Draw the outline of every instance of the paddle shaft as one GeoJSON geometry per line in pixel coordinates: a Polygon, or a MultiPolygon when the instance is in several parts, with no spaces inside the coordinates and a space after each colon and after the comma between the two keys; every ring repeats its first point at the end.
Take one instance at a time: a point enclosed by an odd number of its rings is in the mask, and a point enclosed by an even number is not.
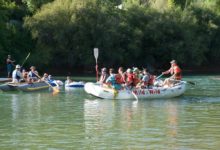
{"type": "Polygon", "coordinates": [[[132,91],[132,95],[134,96],[137,101],[138,101],[138,98],[136,94],[132,91]]]}
{"type": "Polygon", "coordinates": [[[22,64],[21,66],[23,66],[25,62],[26,62],[30,55],[30,52],[29,52],[22,64]]]}
{"type": "Polygon", "coordinates": [[[196,85],[196,83],[191,81],[186,81],[187,83],[192,85],[196,85]]]}
{"type": "Polygon", "coordinates": [[[156,80],[162,77],[164,75],[162,74],[160,75],[156,78],[156,80]]]}
{"type": "MultiPolygon", "coordinates": [[[[43,81],[50,86],[53,90],[53,91],[58,92],[59,92],[59,89],[54,87],[49,83],[44,80],[43,81]]],[[[37,74],[33,72],[31,73],[35,74],[40,80],[42,78],[37,74]]]]}
{"type": "MultiPolygon", "coordinates": [[[[191,81],[182,81],[192,85],[196,85],[196,83],[191,81]]],[[[182,80],[171,79],[174,81],[181,82],[182,80]]]]}
{"type": "Polygon", "coordinates": [[[98,83],[98,58],[99,52],[98,48],[94,48],[94,55],[96,62],[96,79],[98,83]]]}

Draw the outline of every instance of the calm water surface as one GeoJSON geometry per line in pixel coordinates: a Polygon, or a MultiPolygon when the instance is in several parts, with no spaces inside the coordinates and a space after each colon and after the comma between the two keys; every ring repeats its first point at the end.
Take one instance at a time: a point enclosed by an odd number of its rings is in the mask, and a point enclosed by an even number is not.
{"type": "Polygon", "coordinates": [[[171,99],[143,100],[109,100],[97,99],[88,95],[82,91],[75,92],[71,91],[61,91],[58,95],[53,95],[49,91],[29,93],[15,92],[6,93],[0,92],[0,150],[23,149],[46,149],[50,150],[69,149],[89,149],[93,150],[108,149],[123,149],[134,150],[138,149],[181,150],[218,150],[220,147],[220,78],[218,79],[214,76],[194,76],[185,78],[186,80],[196,82],[196,86],[189,86],[187,92],[182,96],[177,98],[171,99]]]}

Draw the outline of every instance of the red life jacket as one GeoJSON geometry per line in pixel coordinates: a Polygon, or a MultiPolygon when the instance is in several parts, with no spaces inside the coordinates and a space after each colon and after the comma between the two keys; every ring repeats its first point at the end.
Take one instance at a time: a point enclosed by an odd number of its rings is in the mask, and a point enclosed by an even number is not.
{"type": "Polygon", "coordinates": [[[116,79],[116,83],[121,84],[125,83],[125,77],[122,77],[124,76],[120,74],[116,74],[115,79],[116,79]]]}
{"type": "Polygon", "coordinates": [[[150,75],[150,78],[148,82],[148,85],[153,85],[155,80],[155,76],[154,75],[150,75]]]}
{"type": "Polygon", "coordinates": [[[177,80],[181,80],[182,78],[182,71],[179,67],[178,65],[175,65],[173,69],[173,71],[175,75],[175,79],[177,80]]]}
{"type": "Polygon", "coordinates": [[[134,80],[134,76],[133,73],[129,73],[128,75],[127,73],[127,81],[126,81],[128,85],[133,85],[134,80]]]}
{"type": "Polygon", "coordinates": [[[140,81],[140,80],[137,75],[134,74],[133,77],[133,86],[136,86],[140,81]]]}

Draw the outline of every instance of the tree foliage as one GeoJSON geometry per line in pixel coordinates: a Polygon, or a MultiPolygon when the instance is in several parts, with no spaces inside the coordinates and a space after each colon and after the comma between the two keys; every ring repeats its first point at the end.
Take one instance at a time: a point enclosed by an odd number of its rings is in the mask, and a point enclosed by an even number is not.
{"type": "Polygon", "coordinates": [[[211,1],[207,0],[202,1],[192,0],[166,0],[162,1],[158,0],[92,0],[43,0],[39,1],[25,0],[23,4],[17,5],[13,3],[7,3],[7,7],[4,5],[0,5],[5,9],[1,9],[0,27],[1,40],[0,49],[3,49],[1,56],[5,55],[10,52],[20,59],[25,56],[20,55],[21,52],[27,52],[30,48],[33,56],[30,63],[57,68],[65,67],[69,69],[75,67],[89,69],[94,67],[93,47],[97,47],[100,49],[99,62],[100,66],[138,66],[142,67],[147,66],[161,67],[167,64],[172,59],[176,59],[179,63],[185,67],[189,67],[219,65],[220,51],[219,53],[220,43],[219,45],[220,33],[219,25],[220,23],[219,8],[220,0],[215,0],[211,1]],[[9,41],[2,37],[10,37],[9,41]],[[34,6],[32,11],[29,4],[34,6]],[[29,13],[30,9],[32,13],[29,13]]]}

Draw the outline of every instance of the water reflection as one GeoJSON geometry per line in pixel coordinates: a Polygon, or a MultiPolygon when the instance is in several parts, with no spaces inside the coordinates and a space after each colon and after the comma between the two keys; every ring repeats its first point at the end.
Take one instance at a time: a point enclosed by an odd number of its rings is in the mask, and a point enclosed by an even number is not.
{"type": "MultiPolygon", "coordinates": [[[[131,145],[136,142],[141,141],[146,143],[150,143],[154,141],[162,140],[161,135],[165,135],[167,138],[167,140],[163,141],[171,147],[176,148],[177,146],[176,144],[178,132],[177,133],[178,121],[178,115],[177,102],[173,101],[161,100],[152,100],[148,101],[142,100],[138,101],[126,100],[116,101],[118,100],[107,100],[97,99],[93,100],[85,99],[84,102],[84,115],[85,131],[87,136],[88,134],[87,140],[91,143],[98,142],[97,140],[101,138],[102,144],[106,143],[106,141],[112,140],[114,136],[114,140],[123,141],[121,144],[121,148],[126,148],[126,145],[131,145]]],[[[147,148],[143,146],[142,148],[147,148]]]]}
{"type": "Polygon", "coordinates": [[[187,79],[190,81],[196,81],[198,86],[190,87],[190,91],[180,97],[172,99],[140,100],[111,100],[97,99],[84,93],[69,91],[69,92],[62,90],[58,95],[53,95],[48,92],[24,93],[18,92],[4,93],[0,93],[1,100],[0,103],[0,148],[3,149],[133,149],[161,149],[165,150],[176,149],[188,149],[192,150],[203,149],[219,149],[220,132],[219,128],[220,118],[220,98],[218,90],[214,94],[214,87],[218,88],[219,82],[214,83],[211,79],[207,79],[202,77],[199,79],[187,79]],[[207,87],[200,87],[205,84],[207,87]],[[209,87],[207,82],[211,82],[209,87]],[[213,92],[213,96],[208,95],[213,92]]]}

